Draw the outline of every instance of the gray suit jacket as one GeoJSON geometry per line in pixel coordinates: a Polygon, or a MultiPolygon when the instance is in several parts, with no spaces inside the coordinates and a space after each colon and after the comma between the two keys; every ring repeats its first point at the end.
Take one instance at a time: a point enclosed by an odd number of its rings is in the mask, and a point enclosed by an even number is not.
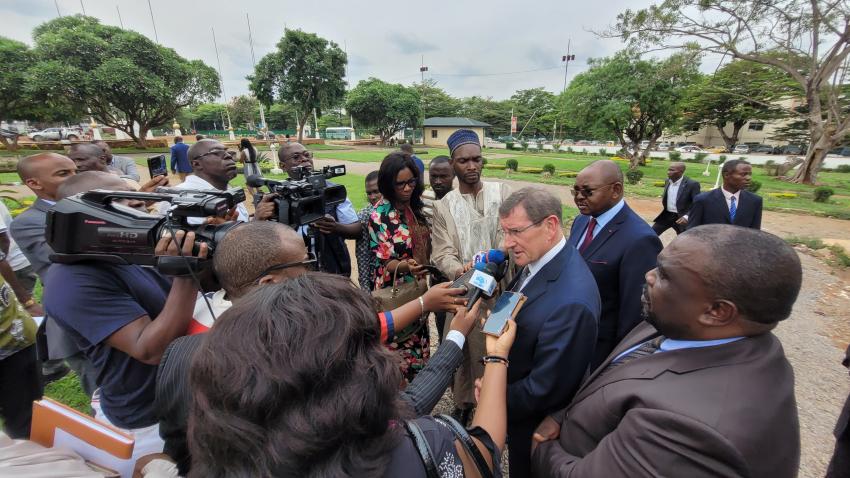
{"type": "Polygon", "coordinates": [[[131,179],[135,181],[140,181],[140,176],[137,170],[137,165],[131,158],[122,156],[113,155],[112,162],[107,168],[119,174],[120,177],[131,179]]]}
{"type": "MultiPolygon", "coordinates": [[[[33,205],[14,219],[9,227],[9,232],[24,254],[43,283],[51,263],[49,257],[53,252],[47,243],[45,235],[46,223],[46,213],[51,207],[50,203],[38,198],[33,205]]],[[[62,328],[52,320],[46,319],[45,330],[47,338],[48,358],[53,359],[63,359],[81,352],[80,348],[62,328]]]]}
{"type": "Polygon", "coordinates": [[[569,406],[552,417],[561,424],[560,439],[541,444],[532,456],[534,476],[587,477],[739,477],[780,478],[797,476],[800,454],[799,424],[794,394],[793,372],[778,339],[769,333],[718,346],[661,352],[626,363],[600,376],[600,371],[622,352],[659,334],[652,326],[644,322],[634,329],[583,384],[569,406]]]}

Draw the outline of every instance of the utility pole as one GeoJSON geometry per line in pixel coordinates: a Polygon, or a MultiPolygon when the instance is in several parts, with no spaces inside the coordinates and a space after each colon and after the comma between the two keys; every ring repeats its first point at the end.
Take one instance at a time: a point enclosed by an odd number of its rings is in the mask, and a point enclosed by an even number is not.
{"type": "Polygon", "coordinates": [[[211,27],[218,68],[220,84],[222,91],[222,96],[224,100],[225,104],[225,110],[227,118],[228,128],[230,140],[235,140],[235,136],[233,131],[231,119],[229,114],[228,99],[224,87],[223,77],[221,67],[219,53],[217,47],[217,43],[213,27],[211,27]]]}
{"type": "MultiPolygon", "coordinates": [[[[422,114],[422,118],[423,144],[424,142],[424,122],[426,115],[424,109],[424,93],[425,89],[424,80],[424,73],[428,71],[428,67],[424,63],[424,53],[421,57],[420,69],[421,79],[420,86],[423,94],[420,97],[420,107],[422,114]]],[[[414,143],[415,141],[415,129],[414,131],[414,143]]]]}
{"type": "Polygon", "coordinates": [[[83,1],[84,0],[80,0],[81,7],[83,15],[87,15],[86,12],[85,7],[83,1]]]}
{"type": "Polygon", "coordinates": [[[148,1],[149,9],[153,26],[155,37],[156,42],[159,43],[157,30],[156,29],[153,12],[152,11],[151,1],[149,0],[148,1]]]}
{"type": "Polygon", "coordinates": [[[54,0],[54,2],[58,17],[62,18],[62,15],[59,9],[58,4],[58,0],[54,0]]]}
{"type": "MultiPolygon", "coordinates": [[[[252,66],[256,68],[255,54],[254,50],[252,34],[251,26],[248,12],[246,14],[246,19],[248,27],[249,39],[249,43],[251,52],[252,62],[252,66]]],[[[260,102],[259,107],[261,130],[265,139],[268,139],[268,131],[264,114],[264,108],[262,102],[260,102]]]]}
{"type": "Polygon", "coordinates": [[[122,29],[124,29],[123,21],[120,13],[120,9],[118,5],[116,3],[116,9],[119,21],[119,23],[122,29]]]}
{"type": "Polygon", "coordinates": [[[575,55],[571,55],[570,53],[571,39],[569,39],[568,42],[567,54],[563,56],[561,61],[565,63],[565,75],[563,91],[565,91],[567,86],[567,78],[568,68],[569,62],[575,60],[575,55]]]}

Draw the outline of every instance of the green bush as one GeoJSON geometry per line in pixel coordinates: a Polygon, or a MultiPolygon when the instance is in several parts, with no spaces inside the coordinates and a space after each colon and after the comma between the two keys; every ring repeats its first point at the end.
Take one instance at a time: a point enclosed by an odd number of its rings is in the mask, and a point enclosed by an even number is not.
{"type": "Polygon", "coordinates": [[[695,153],[694,158],[695,162],[700,163],[704,161],[708,156],[708,153],[702,152],[698,152],[700,153],[695,153]]]}
{"type": "Polygon", "coordinates": [[[598,151],[601,156],[607,156],[607,149],[605,148],[600,148],[598,151]]]}
{"type": "Polygon", "coordinates": [[[836,172],[843,173],[850,173],[850,164],[843,164],[838,166],[835,170],[836,172]]]}
{"type": "Polygon", "coordinates": [[[512,141],[508,141],[504,144],[506,144],[506,149],[509,150],[514,149],[514,144],[516,144],[512,141]]]}
{"type": "Polygon", "coordinates": [[[508,169],[515,172],[518,170],[518,166],[519,164],[517,159],[514,158],[510,158],[506,160],[505,164],[507,168],[508,169]]]}
{"type": "Polygon", "coordinates": [[[681,153],[677,151],[672,151],[668,152],[668,159],[672,162],[676,162],[681,161],[681,157],[682,157],[681,153]]]}
{"type": "Polygon", "coordinates": [[[664,187],[666,184],[666,182],[664,181],[657,181],[653,182],[653,184],[654,187],[664,187]]]}
{"type": "Polygon", "coordinates": [[[484,166],[484,169],[491,170],[503,170],[507,169],[507,165],[495,164],[489,164],[484,166]]]}
{"type": "MultiPolygon", "coordinates": [[[[566,152],[569,153],[574,153],[573,147],[569,146],[566,148],[566,152]]],[[[560,147],[559,150],[560,152],[560,147]]]]}
{"type": "Polygon", "coordinates": [[[482,157],[482,165],[485,166],[488,164],[488,161],[486,157],[482,157]]]}
{"type": "Polygon", "coordinates": [[[749,187],[747,188],[750,192],[755,193],[760,189],[762,185],[759,181],[755,180],[751,180],[749,187]]]}
{"type": "Polygon", "coordinates": [[[562,171],[557,173],[557,177],[572,178],[578,177],[577,176],[578,172],[568,171],[562,171]]]}
{"type": "Polygon", "coordinates": [[[551,163],[547,163],[542,168],[544,173],[548,173],[550,175],[554,175],[555,173],[555,165],[551,163]]]}
{"type": "Polygon", "coordinates": [[[814,189],[813,194],[814,195],[813,199],[815,202],[824,203],[828,202],[830,197],[836,192],[832,188],[823,186],[821,186],[814,189]]]}
{"type": "Polygon", "coordinates": [[[720,155],[719,157],[718,164],[722,164],[727,160],[727,156],[725,155],[720,155]]]}
{"type": "Polygon", "coordinates": [[[630,169],[626,174],[627,179],[629,184],[634,185],[638,183],[642,178],[644,176],[644,172],[638,169],[630,169]]]}
{"type": "Polygon", "coordinates": [[[522,149],[525,153],[528,149],[528,142],[526,141],[521,141],[522,142],[520,144],[522,149]]]}
{"type": "Polygon", "coordinates": [[[543,170],[542,168],[530,167],[521,167],[520,169],[519,167],[519,172],[523,173],[534,174],[540,174],[544,171],[543,170]]]}

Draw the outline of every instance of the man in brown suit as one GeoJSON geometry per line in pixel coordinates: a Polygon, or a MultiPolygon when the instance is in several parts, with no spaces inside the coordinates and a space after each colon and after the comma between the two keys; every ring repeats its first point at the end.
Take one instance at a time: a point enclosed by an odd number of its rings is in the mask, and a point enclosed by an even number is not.
{"type": "Polygon", "coordinates": [[[788,317],[800,289],[802,274],[800,263],[794,250],[777,237],[761,231],[728,225],[707,225],[684,232],[659,254],[657,268],[648,273],[642,300],[646,322],[638,325],[585,381],[568,407],[546,418],[535,431],[532,460],[533,476],[592,477],[642,477],[679,476],[691,478],[727,476],[778,478],[797,476],[800,453],[799,425],[795,401],[793,373],[778,339],[770,332],[778,322],[788,317]]]}

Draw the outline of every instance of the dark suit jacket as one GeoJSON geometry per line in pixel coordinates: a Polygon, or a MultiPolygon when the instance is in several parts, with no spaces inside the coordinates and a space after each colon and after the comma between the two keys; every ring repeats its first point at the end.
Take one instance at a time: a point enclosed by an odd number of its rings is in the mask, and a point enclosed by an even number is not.
{"type": "Polygon", "coordinates": [[[720,187],[713,190],[699,194],[694,201],[688,219],[688,229],[705,224],[729,224],[756,229],[760,229],[762,216],[762,207],[763,201],[761,197],[746,190],[742,190],[738,201],[734,223],[730,220],[729,209],[720,187]]]}
{"type": "MultiPolygon", "coordinates": [[[[533,455],[532,465],[537,477],[686,477],[690,478],[717,477],[783,478],[797,476],[800,454],[799,425],[794,393],[794,376],[779,341],[772,333],[717,346],[661,352],[626,363],[599,377],[602,366],[586,380],[568,408],[552,416],[561,425],[560,438],[540,445],[533,455]]],[[[622,352],[657,335],[657,330],[643,322],[618,346],[603,365],[622,352]]]]}
{"type": "MultiPolygon", "coordinates": [[[[700,183],[683,176],[677,193],[676,202],[677,216],[681,217],[689,212],[695,198],[700,192],[700,183]]],[[[662,211],[653,221],[659,221],[666,210],[667,205],[668,193],[671,181],[667,178],[661,202],[662,206],[662,211]]]]}
{"type": "MultiPolygon", "coordinates": [[[[9,226],[9,231],[43,284],[48,269],[51,264],[49,257],[53,252],[47,243],[45,235],[46,223],[46,212],[51,208],[50,204],[42,199],[37,199],[33,205],[16,217],[9,226]]],[[[79,353],[81,350],[71,338],[69,334],[51,319],[47,318],[44,325],[46,331],[48,350],[48,359],[63,359],[79,353]]]]}
{"type": "MultiPolygon", "coordinates": [[[[176,461],[181,476],[187,476],[191,466],[191,458],[188,447],[187,432],[191,394],[189,379],[189,373],[192,360],[198,348],[202,343],[205,333],[178,338],[169,345],[162,357],[157,371],[155,407],[158,413],[161,438],[165,441],[164,452],[176,461]]],[[[426,364],[404,391],[400,392],[400,398],[410,404],[417,416],[429,415],[451,382],[454,373],[463,361],[463,352],[452,340],[444,340],[426,364]]]]}
{"type": "Polygon", "coordinates": [[[600,312],[599,294],[588,268],[577,252],[567,244],[558,254],[529,280],[522,292],[528,298],[516,318],[517,334],[509,356],[508,381],[508,423],[521,423],[538,422],[549,413],[562,407],[568,403],[587,371],[593,352],[600,312]]]}
{"type": "MultiPolygon", "coordinates": [[[[602,303],[602,310],[596,347],[592,367],[596,367],[631,329],[641,321],[641,298],[646,273],[655,267],[657,256],[662,248],[661,241],[649,225],[625,204],[623,209],[604,227],[582,254],[589,267],[598,287],[602,303]]],[[[580,215],[573,223],[568,244],[574,248],[583,238],[591,216],[580,215]]]]}

